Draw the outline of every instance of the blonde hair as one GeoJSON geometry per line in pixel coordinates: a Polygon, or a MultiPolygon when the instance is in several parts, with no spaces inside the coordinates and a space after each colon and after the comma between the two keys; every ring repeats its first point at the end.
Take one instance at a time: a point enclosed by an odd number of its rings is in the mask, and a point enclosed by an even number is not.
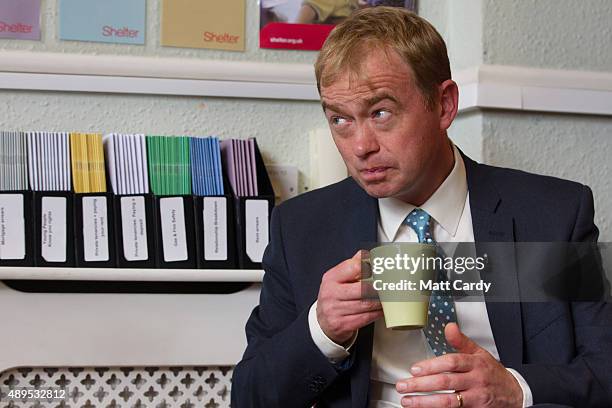
{"type": "Polygon", "coordinates": [[[327,86],[343,73],[358,74],[360,66],[370,50],[381,48],[387,52],[394,51],[413,71],[415,83],[423,97],[425,105],[428,109],[433,109],[438,90],[438,85],[451,78],[450,66],[445,43],[441,36],[429,22],[404,8],[379,6],[359,10],[335,27],[323,45],[315,64],[315,71],[319,93],[322,86],[327,86]]]}

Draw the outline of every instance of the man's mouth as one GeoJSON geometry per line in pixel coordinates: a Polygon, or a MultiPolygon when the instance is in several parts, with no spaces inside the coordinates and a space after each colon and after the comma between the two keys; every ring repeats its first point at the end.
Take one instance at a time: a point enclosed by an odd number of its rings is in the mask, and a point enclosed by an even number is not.
{"type": "Polygon", "coordinates": [[[384,178],[386,174],[390,167],[382,166],[374,166],[376,167],[371,167],[364,169],[360,171],[362,177],[367,181],[376,181],[384,178]]]}
{"type": "Polygon", "coordinates": [[[374,173],[384,171],[389,168],[385,166],[373,166],[375,167],[370,167],[363,170],[362,171],[370,173],[374,173]]]}

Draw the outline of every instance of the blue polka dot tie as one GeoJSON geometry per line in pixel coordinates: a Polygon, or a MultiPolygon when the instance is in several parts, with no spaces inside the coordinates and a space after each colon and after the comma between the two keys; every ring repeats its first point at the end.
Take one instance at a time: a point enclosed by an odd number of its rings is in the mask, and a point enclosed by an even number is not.
{"type": "MultiPolygon", "coordinates": [[[[428,319],[427,326],[423,329],[428,342],[436,356],[438,356],[456,351],[451,346],[447,344],[444,334],[444,328],[448,322],[457,322],[455,306],[452,296],[449,291],[441,290],[433,290],[431,296],[428,311],[428,319]]],[[[415,208],[405,219],[405,223],[409,226],[416,232],[419,243],[427,243],[436,244],[430,229],[431,219],[429,214],[425,211],[419,208],[415,208]]],[[[447,281],[446,273],[442,270],[438,270],[436,276],[437,283],[447,281]]]]}

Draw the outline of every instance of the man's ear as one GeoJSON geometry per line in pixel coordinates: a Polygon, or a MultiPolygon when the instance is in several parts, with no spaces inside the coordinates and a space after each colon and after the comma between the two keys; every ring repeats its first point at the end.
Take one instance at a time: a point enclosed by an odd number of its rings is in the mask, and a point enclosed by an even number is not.
{"type": "Polygon", "coordinates": [[[458,108],[458,99],[459,97],[457,84],[452,80],[448,79],[439,85],[440,121],[440,129],[445,131],[449,128],[457,114],[458,108]]]}

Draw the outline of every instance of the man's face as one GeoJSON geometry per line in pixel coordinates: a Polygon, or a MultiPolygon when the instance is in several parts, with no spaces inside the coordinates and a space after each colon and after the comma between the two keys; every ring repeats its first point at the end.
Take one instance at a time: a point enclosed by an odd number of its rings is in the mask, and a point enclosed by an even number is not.
{"type": "Polygon", "coordinates": [[[362,64],[360,75],[341,74],[330,86],[321,87],[322,104],[336,145],[348,168],[350,174],[368,194],[374,197],[394,197],[419,205],[433,193],[450,169],[443,168],[441,176],[441,167],[447,167],[450,148],[445,132],[446,126],[439,106],[435,106],[431,111],[426,109],[422,95],[414,82],[412,71],[394,51],[386,53],[381,50],[372,50],[362,64]]]}

